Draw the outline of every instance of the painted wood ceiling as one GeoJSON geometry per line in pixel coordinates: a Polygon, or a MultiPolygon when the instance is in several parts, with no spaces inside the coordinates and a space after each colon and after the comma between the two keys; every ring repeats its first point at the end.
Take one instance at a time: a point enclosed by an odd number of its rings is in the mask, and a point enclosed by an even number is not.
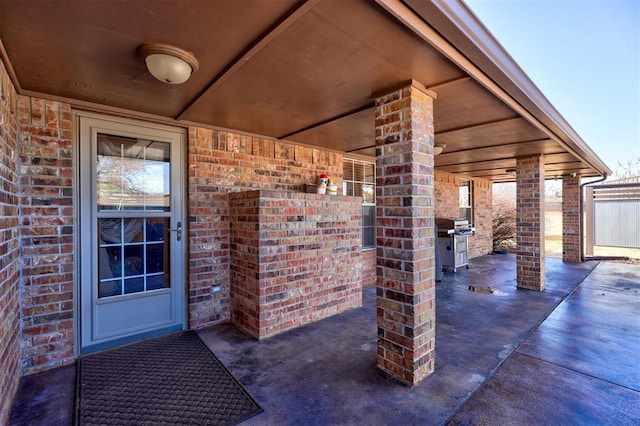
{"type": "MultiPolygon", "coordinates": [[[[355,0],[274,0],[156,1],[0,0],[0,38],[5,61],[11,65],[20,93],[65,99],[78,107],[89,105],[172,119],[181,126],[195,123],[375,157],[373,95],[413,79],[437,93],[434,109],[435,144],[447,144],[443,153],[435,158],[435,168],[496,181],[509,181],[515,178],[505,170],[515,168],[516,157],[546,153],[547,178],[573,173],[596,177],[609,169],[563,121],[555,117],[552,108],[541,106],[479,47],[478,41],[464,33],[460,20],[451,19],[441,2],[382,0],[375,2],[355,0]],[[169,43],[194,52],[201,66],[185,84],[174,86],[155,81],[136,52],[137,46],[150,41],[169,43]],[[419,29],[424,27],[444,41],[436,43],[424,37],[419,29]],[[460,56],[477,71],[471,72],[454,59],[460,56]]],[[[462,14],[475,24],[474,17],[462,3],[448,2],[462,9],[462,14]]],[[[474,34],[484,35],[487,30],[480,26],[474,34]]]]}

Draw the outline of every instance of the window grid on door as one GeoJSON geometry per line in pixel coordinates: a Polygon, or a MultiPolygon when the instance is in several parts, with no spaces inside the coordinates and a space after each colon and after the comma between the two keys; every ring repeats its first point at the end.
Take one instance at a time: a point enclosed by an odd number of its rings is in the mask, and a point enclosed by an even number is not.
{"type": "Polygon", "coordinates": [[[164,240],[164,234],[168,226],[168,218],[107,218],[99,220],[99,231],[100,237],[99,248],[99,282],[98,297],[102,298],[134,293],[150,291],[169,287],[168,273],[169,269],[167,247],[164,240]]]}

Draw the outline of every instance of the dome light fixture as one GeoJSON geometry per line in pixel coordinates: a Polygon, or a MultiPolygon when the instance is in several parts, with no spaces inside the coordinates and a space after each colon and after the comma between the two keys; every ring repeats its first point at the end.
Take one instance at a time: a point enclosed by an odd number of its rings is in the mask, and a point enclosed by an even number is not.
{"type": "Polygon", "coordinates": [[[187,81],[192,74],[198,70],[199,64],[193,53],[165,43],[150,42],[142,44],[138,48],[138,53],[145,61],[148,70],[155,78],[165,83],[172,84],[181,84],[187,81]]]}
{"type": "Polygon", "coordinates": [[[434,147],[433,155],[436,156],[442,153],[445,148],[446,148],[446,144],[435,144],[434,147]]]}

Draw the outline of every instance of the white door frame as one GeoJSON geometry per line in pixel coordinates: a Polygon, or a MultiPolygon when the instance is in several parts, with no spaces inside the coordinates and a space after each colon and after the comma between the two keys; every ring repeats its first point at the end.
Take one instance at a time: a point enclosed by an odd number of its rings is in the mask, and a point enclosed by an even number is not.
{"type": "MultiPolygon", "coordinates": [[[[76,231],[75,245],[77,278],[74,293],[76,304],[75,314],[76,326],[76,354],[87,353],[113,346],[186,328],[187,324],[187,280],[186,249],[187,245],[186,208],[186,129],[87,112],[73,111],[75,152],[74,161],[76,179],[75,202],[76,231]],[[91,160],[81,156],[93,156],[94,136],[100,132],[154,140],[161,142],[172,142],[171,163],[176,163],[176,173],[171,173],[171,192],[173,196],[170,205],[171,217],[169,227],[176,228],[179,221],[182,225],[182,235],[179,242],[176,233],[170,231],[171,261],[171,324],[162,324],[142,332],[134,332],[121,336],[95,339],[92,327],[94,311],[94,304],[97,300],[95,289],[97,285],[97,249],[83,250],[83,247],[93,247],[96,243],[94,220],[97,205],[92,174],[92,166],[86,167],[91,160]],[[87,290],[89,281],[92,291],[87,290]]],[[[135,299],[135,296],[123,295],[122,300],[135,299]]]]}

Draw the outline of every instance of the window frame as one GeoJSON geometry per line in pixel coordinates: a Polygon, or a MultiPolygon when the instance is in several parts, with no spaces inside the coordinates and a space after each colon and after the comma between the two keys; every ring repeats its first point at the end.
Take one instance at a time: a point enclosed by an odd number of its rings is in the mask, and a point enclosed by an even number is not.
{"type": "Polygon", "coordinates": [[[461,178],[459,186],[458,201],[459,213],[458,211],[459,218],[463,218],[468,220],[471,225],[473,222],[473,180],[469,178],[461,178]],[[467,187],[466,206],[463,202],[463,197],[462,188],[467,187]]]}
{"type": "Polygon", "coordinates": [[[368,161],[363,159],[350,157],[343,157],[343,195],[348,196],[363,196],[362,209],[362,221],[361,225],[362,231],[362,242],[361,246],[362,250],[371,250],[375,249],[377,245],[376,240],[376,165],[374,161],[368,161]],[[365,185],[371,187],[370,198],[364,196],[363,189],[365,185]],[[372,224],[365,225],[364,218],[371,216],[371,212],[373,217],[372,224]],[[361,173],[362,179],[357,179],[356,167],[362,167],[361,173]],[[351,173],[347,175],[347,166],[351,164],[351,173]],[[360,191],[356,191],[356,185],[361,185],[360,191]],[[371,172],[367,174],[367,167],[371,167],[371,172]],[[365,244],[365,241],[370,241],[371,243],[365,244]],[[364,212],[368,210],[369,214],[364,212]]]}

